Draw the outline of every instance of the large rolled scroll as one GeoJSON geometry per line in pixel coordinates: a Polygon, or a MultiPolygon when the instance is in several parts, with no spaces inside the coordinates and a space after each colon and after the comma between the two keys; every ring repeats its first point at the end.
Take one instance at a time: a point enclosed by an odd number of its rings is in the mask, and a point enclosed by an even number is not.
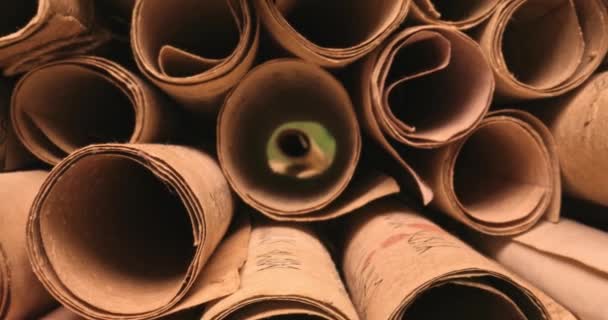
{"type": "Polygon", "coordinates": [[[357,320],[358,316],[346,291],[330,255],[322,244],[308,228],[301,226],[292,226],[276,223],[261,223],[252,229],[247,262],[241,271],[242,279],[241,287],[237,292],[214,303],[205,311],[202,320],[238,319],[243,320],[266,319],[296,319],[357,320]]]}
{"type": "Polygon", "coordinates": [[[412,18],[426,24],[434,24],[452,26],[461,29],[469,29],[478,25],[489,19],[492,14],[502,0],[463,0],[459,1],[431,0],[413,0],[412,7],[412,18]]]}
{"type": "Polygon", "coordinates": [[[562,304],[570,309],[579,319],[592,320],[604,320],[608,314],[608,257],[608,234],[567,219],[563,219],[557,224],[543,222],[529,232],[513,238],[483,237],[474,237],[479,247],[486,253],[509,269],[535,285],[549,294],[562,304]]]}
{"type": "Polygon", "coordinates": [[[480,32],[479,41],[491,64],[497,79],[497,97],[503,101],[544,98],[560,95],[582,84],[597,68],[602,62],[608,50],[608,12],[602,0],[512,0],[501,2],[493,16],[480,32]]]}
{"type": "Polygon", "coordinates": [[[80,56],[49,63],[28,73],[16,85],[13,96],[11,117],[13,126],[17,135],[26,147],[38,158],[50,164],[56,164],[73,151],[91,144],[117,142],[141,143],[166,142],[178,134],[176,106],[163,94],[120,65],[102,58],[90,56],[80,56]]]}
{"type": "Polygon", "coordinates": [[[94,0],[21,0],[19,1],[2,1],[0,5],[0,67],[5,75],[13,75],[27,71],[48,61],[63,57],[86,52],[96,48],[110,39],[110,34],[98,26],[95,20],[94,0]]]}
{"type": "Polygon", "coordinates": [[[238,288],[238,269],[245,260],[249,233],[244,226],[232,235],[238,239],[227,239],[216,251],[218,259],[209,259],[227,230],[233,215],[233,196],[215,160],[203,152],[186,147],[163,145],[112,145],[93,145],[75,152],[55,167],[42,187],[33,204],[27,231],[29,256],[36,274],[45,286],[63,305],[89,319],[154,319],[192,307],[233,292],[238,288]],[[231,252],[227,259],[225,251],[231,252]]]}
{"type": "Polygon", "coordinates": [[[256,7],[266,28],[274,39],[284,48],[293,54],[303,59],[325,67],[343,67],[368,54],[381,44],[386,38],[402,24],[408,12],[411,0],[334,0],[330,1],[320,0],[295,1],[291,0],[255,0],[256,7]]]}
{"type": "Polygon", "coordinates": [[[464,243],[406,206],[396,201],[379,201],[355,213],[347,231],[343,263],[344,276],[355,305],[362,319],[414,320],[455,319],[502,319],[507,320],[576,319],[573,315],[546,295],[482,256],[464,243]]]}
{"type": "Polygon", "coordinates": [[[540,120],[526,112],[513,110],[504,110],[492,113],[466,138],[442,148],[416,154],[414,162],[420,174],[433,188],[435,195],[432,205],[436,208],[474,229],[487,234],[500,235],[509,235],[521,233],[530,229],[544,216],[553,221],[558,221],[561,201],[561,182],[559,172],[559,162],[554,141],[550,133],[540,120]]]}
{"type": "Polygon", "coordinates": [[[494,81],[491,69],[478,45],[466,35],[452,28],[436,26],[425,26],[407,29],[393,36],[380,48],[364,61],[357,90],[356,103],[363,126],[374,140],[399,164],[396,175],[427,204],[433,197],[432,191],[410,166],[402,153],[400,146],[408,146],[416,148],[436,148],[460,139],[469,133],[480,123],[487,111],[491,102],[494,88],[494,81]]]}
{"type": "Polygon", "coordinates": [[[348,94],[341,83],[320,67],[295,59],[270,61],[254,69],[231,93],[219,114],[217,144],[220,163],[229,182],[245,202],[272,218],[278,220],[305,221],[330,219],[346,213],[349,207],[360,206],[376,198],[399,191],[398,186],[388,177],[362,174],[349,186],[358,165],[361,145],[361,137],[355,112],[348,94]]]}
{"type": "Polygon", "coordinates": [[[34,162],[34,157],[28,152],[15,134],[10,118],[10,99],[13,86],[7,80],[0,80],[0,172],[8,171],[12,171],[25,168],[34,162]]]}
{"type": "Polygon", "coordinates": [[[25,231],[30,207],[35,196],[47,175],[45,171],[25,171],[13,173],[0,173],[0,319],[35,319],[43,315],[54,307],[55,302],[40,283],[33,272],[27,256],[25,231]]]}
{"type": "Polygon", "coordinates": [[[258,46],[259,23],[248,0],[210,0],[206,1],[194,0],[147,0],[137,2],[134,9],[131,37],[132,45],[136,60],[143,73],[161,88],[191,110],[203,113],[216,113],[225,95],[247,72],[253,65],[258,46]]]}

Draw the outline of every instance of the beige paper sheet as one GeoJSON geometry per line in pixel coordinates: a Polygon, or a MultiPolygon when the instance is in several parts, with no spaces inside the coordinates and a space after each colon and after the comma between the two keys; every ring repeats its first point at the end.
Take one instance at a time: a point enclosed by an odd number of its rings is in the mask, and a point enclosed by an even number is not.
{"type": "Polygon", "coordinates": [[[55,167],[41,189],[33,205],[27,231],[29,256],[35,272],[49,291],[63,304],[72,310],[90,319],[153,319],[196,306],[230,293],[239,288],[236,272],[244,262],[249,235],[248,226],[244,224],[226,240],[218,248],[214,257],[209,260],[225,233],[233,215],[233,197],[218,165],[212,157],[196,149],[167,145],[128,145],[110,144],[90,146],[75,152],[55,167]],[[226,251],[232,256],[226,260],[226,251]]]}
{"type": "Polygon", "coordinates": [[[485,258],[461,241],[400,202],[390,200],[376,202],[355,213],[346,232],[346,240],[343,255],[343,269],[346,282],[356,307],[362,319],[426,320],[452,318],[457,319],[571,319],[575,319],[569,312],[543,293],[508,272],[495,263],[485,258]]]}
{"type": "Polygon", "coordinates": [[[329,253],[313,232],[306,227],[277,223],[259,222],[252,230],[248,259],[241,272],[242,279],[241,288],[236,292],[210,305],[203,315],[202,320],[215,320],[230,319],[249,320],[274,318],[281,319],[300,319],[357,320],[358,316],[351,302],[329,253]]]}
{"type": "Polygon", "coordinates": [[[217,112],[226,93],[239,82],[252,66],[257,52],[260,28],[258,20],[249,2],[245,0],[212,0],[208,1],[190,0],[147,0],[137,1],[134,9],[131,36],[132,45],[136,60],[142,72],[157,85],[191,111],[209,115],[217,112]]]}
{"type": "Polygon", "coordinates": [[[529,281],[549,294],[577,315],[579,319],[592,320],[604,320],[608,314],[608,260],[608,234],[567,219],[563,219],[557,224],[544,222],[525,234],[512,238],[476,237],[476,243],[483,251],[506,267],[529,281]]]}
{"type": "Polygon", "coordinates": [[[497,83],[497,98],[502,102],[506,101],[545,98],[560,95],[582,84],[597,68],[602,62],[608,50],[608,12],[602,0],[510,0],[501,2],[491,18],[479,33],[479,41],[491,64],[495,74],[497,83]]]}
{"type": "Polygon", "coordinates": [[[27,256],[25,230],[30,207],[37,192],[47,175],[45,171],[26,171],[13,173],[0,173],[0,319],[35,319],[53,308],[55,302],[40,283],[33,272],[27,256]]]}
{"type": "Polygon", "coordinates": [[[0,82],[0,172],[12,171],[20,169],[24,169],[31,165],[35,162],[34,158],[25,148],[16,135],[10,120],[10,102],[11,92],[13,87],[11,83],[5,79],[1,79],[0,82]]]}

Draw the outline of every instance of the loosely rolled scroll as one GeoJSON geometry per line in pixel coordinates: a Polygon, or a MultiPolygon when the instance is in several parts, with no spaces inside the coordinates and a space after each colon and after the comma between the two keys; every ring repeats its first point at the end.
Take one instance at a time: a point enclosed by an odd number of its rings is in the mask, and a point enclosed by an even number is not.
{"type": "Polygon", "coordinates": [[[262,21],[275,41],[291,53],[303,59],[325,67],[343,67],[363,57],[375,49],[394,31],[402,24],[408,12],[411,0],[380,0],[376,1],[356,0],[335,0],[331,1],[317,0],[300,1],[286,0],[254,0],[256,7],[262,21]]]}
{"type": "Polygon", "coordinates": [[[201,319],[206,320],[239,319],[245,320],[262,319],[315,319],[338,320],[357,320],[358,316],[346,291],[330,255],[322,244],[310,230],[302,226],[289,226],[284,224],[263,222],[253,227],[247,261],[241,271],[242,283],[241,287],[237,292],[218,301],[209,306],[201,319]]]}
{"type": "Polygon", "coordinates": [[[0,319],[36,319],[50,310],[54,307],[55,302],[40,283],[32,271],[27,255],[25,231],[30,207],[37,192],[47,175],[45,171],[25,171],[13,173],[0,173],[0,319]]]}
{"type": "Polygon", "coordinates": [[[13,86],[7,81],[3,79],[0,79],[0,172],[11,171],[27,168],[30,165],[35,161],[33,156],[26,150],[21,142],[20,142],[13,129],[10,118],[10,99],[13,86]]]}
{"type": "Polygon", "coordinates": [[[478,125],[488,110],[493,95],[494,81],[491,69],[479,47],[474,41],[464,34],[451,28],[438,26],[421,26],[407,29],[390,38],[385,44],[364,61],[356,94],[356,103],[363,126],[374,140],[399,163],[400,179],[427,204],[433,198],[433,192],[409,165],[400,150],[399,144],[417,148],[436,148],[460,139],[469,133],[478,125]]]}
{"type": "Polygon", "coordinates": [[[473,132],[470,136],[442,148],[418,153],[413,155],[415,166],[420,174],[433,188],[435,195],[432,205],[436,208],[474,229],[487,234],[498,235],[511,235],[521,233],[530,229],[544,216],[553,221],[558,221],[561,201],[561,184],[556,147],[550,133],[540,120],[526,112],[514,110],[505,110],[491,113],[473,132]]]}
{"type": "Polygon", "coordinates": [[[24,72],[51,60],[76,54],[81,54],[96,48],[110,39],[109,33],[96,24],[93,0],[21,0],[19,1],[3,1],[0,5],[0,67],[5,75],[13,75],[24,72]]]}
{"type": "Polygon", "coordinates": [[[608,234],[567,219],[562,219],[558,224],[543,222],[530,231],[514,238],[501,238],[485,236],[474,237],[477,244],[483,251],[506,267],[532,283],[549,294],[562,304],[570,309],[579,319],[592,320],[604,320],[608,314],[608,260],[608,234]]]}
{"type": "Polygon", "coordinates": [[[102,58],[90,56],[79,56],[49,63],[28,73],[19,81],[14,90],[11,115],[16,134],[26,147],[38,158],[53,165],[77,149],[91,144],[117,142],[141,143],[164,142],[177,135],[178,127],[178,120],[175,107],[169,99],[134,74],[118,64],[102,58]]]}
{"type": "Polygon", "coordinates": [[[136,2],[133,14],[131,41],[136,60],[143,73],[161,88],[191,110],[206,113],[216,113],[225,95],[247,72],[253,65],[258,47],[259,31],[259,22],[248,0],[211,0],[207,1],[191,0],[147,0],[136,2]]]}
{"type": "Polygon", "coordinates": [[[502,0],[466,0],[462,1],[428,0],[413,0],[412,5],[412,18],[420,22],[427,24],[434,24],[452,26],[462,30],[474,27],[489,19],[492,14],[502,0]]]}
{"type": "Polygon", "coordinates": [[[560,164],[566,192],[578,198],[594,202],[608,207],[608,160],[608,150],[606,150],[606,133],[605,129],[608,124],[608,72],[602,72],[592,77],[582,86],[573,92],[562,97],[545,101],[529,109],[541,118],[549,128],[553,135],[558,147],[560,164]]]}
{"type": "Polygon", "coordinates": [[[500,101],[546,98],[560,95],[582,84],[597,68],[602,62],[608,50],[608,12],[602,0],[512,0],[501,2],[492,17],[480,32],[479,41],[491,64],[497,80],[497,95],[500,101]]]}
{"type": "Polygon", "coordinates": [[[208,261],[227,229],[233,215],[233,197],[219,167],[213,158],[200,151],[186,147],[163,145],[125,145],[112,144],[91,146],[75,152],[55,167],[42,187],[33,204],[27,231],[29,256],[36,274],[45,286],[63,305],[89,319],[153,319],[193,307],[238,290],[238,271],[245,259],[249,233],[244,226],[232,235],[238,240],[226,240],[217,250],[214,256],[220,258],[208,261]]]}
{"type": "Polygon", "coordinates": [[[503,319],[507,320],[576,319],[569,312],[543,293],[517,278],[493,262],[486,259],[464,243],[406,206],[396,201],[378,201],[355,213],[347,233],[343,264],[345,280],[362,319],[390,319],[427,320],[451,318],[458,319],[503,319]]]}
{"type": "Polygon", "coordinates": [[[272,218],[278,220],[305,221],[330,219],[347,212],[346,207],[359,206],[376,198],[400,191],[393,180],[387,177],[373,175],[358,179],[353,188],[347,188],[352,179],[359,160],[361,145],[360,131],[350,98],[341,83],[320,67],[296,59],[271,60],[254,69],[235,89],[228,97],[218,119],[217,144],[220,163],[229,182],[245,202],[272,218]]]}

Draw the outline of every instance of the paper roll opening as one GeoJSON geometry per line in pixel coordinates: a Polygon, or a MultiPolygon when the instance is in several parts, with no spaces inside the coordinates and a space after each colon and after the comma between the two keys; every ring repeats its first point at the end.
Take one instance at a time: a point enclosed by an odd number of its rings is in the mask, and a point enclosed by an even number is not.
{"type": "Polygon", "coordinates": [[[38,8],[38,0],[21,0],[17,1],[1,1],[0,6],[0,37],[12,34],[24,27],[33,19],[37,12],[38,8]]]}
{"type": "Polygon", "coordinates": [[[192,227],[188,213],[176,191],[162,181],[137,161],[124,156],[103,154],[99,155],[91,154],[71,165],[48,191],[47,198],[40,210],[40,234],[43,250],[58,279],[74,295],[83,301],[107,312],[124,314],[124,310],[146,312],[163,307],[172,301],[184,284],[184,280],[195,253],[192,227]]]}
{"type": "Polygon", "coordinates": [[[300,130],[296,129],[287,129],[282,131],[279,135],[277,139],[277,146],[280,151],[287,157],[294,158],[301,158],[307,156],[311,151],[311,140],[306,133],[300,130]]]}
{"type": "Polygon", "coordinates": [[[488,224],[497,224],[508,223],[532,218],[534,212],[545,209],[550,191],[551,174],[549,168],[550,161],[542,144],[542,140],[534,134],[531,128],[526,129],[523,123],[515,121],[494,121],[483,124],[464,143],[455,161],[453,185],[456,197],[466,213],[473,219],[488,224]]]}
{"type": "Polygon", "coordinates": [[[13,117],[18,123],[14,126],[19,132],[24,143],[35,155],[50,163],[56,162],[75,150],[91,144],[107,142],[128,142],[135,131],[135,108],[130,96],[105,74],[83,66],[65,63],[52,65],[33,71],[23,78],[15,91],[13,99],[13,117]]]}

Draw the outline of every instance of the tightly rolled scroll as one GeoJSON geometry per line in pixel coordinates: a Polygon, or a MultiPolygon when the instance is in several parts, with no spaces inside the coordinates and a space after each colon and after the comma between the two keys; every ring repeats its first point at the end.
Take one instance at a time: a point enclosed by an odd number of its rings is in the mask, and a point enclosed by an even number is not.
{"type": "Polygon", "coordinates": [[[30,207],[39,187],[40,187],[48,173],[41,171],[26,171],[28,172],[6,173],[0,173],[0,319],[36,319],[50,310],[54,307],[55,302],[40,283],[32,271],[27,255],[25,231],[30,207]]]}
{"type": "Polygon", "coordinates": [[[16,85],[13,96],[11,117],[13,126],[17,135],[26,147],[38,158],[53,165],[77,149],[91,144],[117,142],[141,143],[164,142],[177,135],[177,115],[173,105],[167,97],[123,67],[106,59],[90,56],[80,56],[49,63],[28,73],[16,85]]]}
{"type": "Polygon", "coordinates": [[[461,1],[427,0],[413,0],[412,7],[412,18],[426,24],[435,24],[451,26],[461,29],[468,29],[474,27],[487,20],[492,14],[502,0],[469,0],[461,1]]]}
{"type": "Polygon", "coordinates": [[[540,105],[530,109],[543,120],[553,134],[558,147],[561,170],[566,192],[578,198],[590,201],[608,207],[608,151],[606,147],[606,127],[608,123],[608,72],[603,72],[593,76],[582,86],[573,92],[560,98],[544,101],[540,105]]]}
{"type": "Polygon", "coordinates": [[[358,316],[346,291],[330,255],[322,244],[310,230],[301,226],[291,226],[275,223],[261,223],[253,228],[250,241],[248,258],[241,272],[242,284],[238,291],[212,304],[204,313],[202,320],[240,319],[244,320],[263,319],[315,319],[338,320],[357,320],[358,316]]]}
{"type": "Polygon", "coordinates": [[[550,133],[540,120],[525,112],[513,110],[506,110],[492,113],[466,138],[442,148],[416,154],[415,165],[421,175],[433,188],[436,196],[431,205],[474,229],[487,234],[500,235],[509,235],[516,234],[529,230],[544,216],[553,221],[558,221],[561,201],[561,184],[556,147],[550,133]]]}
{"type": "Polygon", "coordinates": [[[206,113],[216,113],[225,95],[247,72],[253,65],[258,46],[259,30],[259,23],[248,0],[212,0],[208,1],[190,0],[147,0],[136,2],[133,14],[131,41],[136,60],[143,73],[161,88],[191,110],[206,113]]]}
{"type": "Polygon", "coordinates": [[[376,142],[399,163],[400,179],[427,204],[433,198],[433,192],[409,165],[400,150],[400,145],[418,148],[437,148],[462,138],[481,122],[491,103],[494,87],[494,81],[491,69],[477,44],[466,35],[451,28],[436,26],[424,26],[407,29],[389,39],[387,43],[364,61],[356,100],[362,125],[376,142]]]}
{"type": "Polygon", "coordinates": [[[345,280],[362,319],[390,319],[427,320],[451,318],[458,319],[503,319],[507,320],[575,319],[569,312],[541,292],[507,272],[495,263],[490,261],[416,212],[395,201],[379,201],[356,212],[347,234],[343,263],[345,280]]]}
{"type": "Polygon", "coordinates": [[[27,71],[48,61],[67,56],[84,53],[97,47],[110,39],[110,34],[98,26],[95,20],[94,0],[23,0],[21,1],[3,1],[0,5],[0,65],[5,75],[13,75],[27,71]]]}
{"type": "Polygon", "coordinates": [[[254,0],[255,5],[262,21],[273,38],[284,48],[293,54],[303,59],[325,67],[343,67],[364,56],[372,51],[382,43],[389,35],[399,27],[404,20],[408,12],[411,0],[381,0],[377,1],[355,0],[335,0],[331,1],[317,0],[302,1],[284,0],[254,0]]]}
{"type": "Polygon", "coordinates": [[[567,219],[563,219],[557,224],[543,222],[529,232],[513,238],[475,237],[478,245],[483,251],[506,267],[546,292],[572,311],[579,319],[592,320],[604,320],[608,314],[608,263],[608,234],[567,219]]]}
{"type": "Polygon", "coordinates": [[[55,167],[42,187],[33,205],[27,231],[29,256],[36,274],[45,286],[63,305],[89,319],[153,319],[193,307],[233,292],[238,288],[238,269],[245,259],[249,233],[237,232],[233,235],[242,241],[227,240],[216,252],[231,251],[230,259],[225,259],[225,254],[213,255],[221,258],[208,261],[227,229],[233,215],[233,197],[219,167],[213,158],[200,151],[191,148],[165,145],[94,145],[75,152],[55,167]]]}
{"type": "Polygon", "coordinates": [[[602,0],[513,0],[500,2],[496,11],[480,33],[479,41],[489,59],[497,79],[497,96],[502,101],[544,98],[560,95],[582,84],[597,68],[602,62],[608,50],[608,12],[602,0]]]}
{"type": "Polygon", "coordinates": [[[361,146],[361,137],[355,113],[350,99],[344,87],[327,72],[317,66],[298,60],[287,59],[270,61],[254,69],[231,93],[219,114],[217,144],[220,163],[229,182],[245,202],[272,218],[279,220],[304,221],[329,219],[348,212],[352,206],[359,206],[384,195],[398,192],[399,188],[392,179],[383,176],[357,175],[357,183],[348,188],[358,163],[361,146]]]}
{"type": "Polygon", "coordinates": [[[12,86],[7,80],[0,80],[0,172],[17,170],[25,168],[34,162],[34,158],[24,147],[16,135],[13,129],[10,118],[10,101],[12,86]]]}

